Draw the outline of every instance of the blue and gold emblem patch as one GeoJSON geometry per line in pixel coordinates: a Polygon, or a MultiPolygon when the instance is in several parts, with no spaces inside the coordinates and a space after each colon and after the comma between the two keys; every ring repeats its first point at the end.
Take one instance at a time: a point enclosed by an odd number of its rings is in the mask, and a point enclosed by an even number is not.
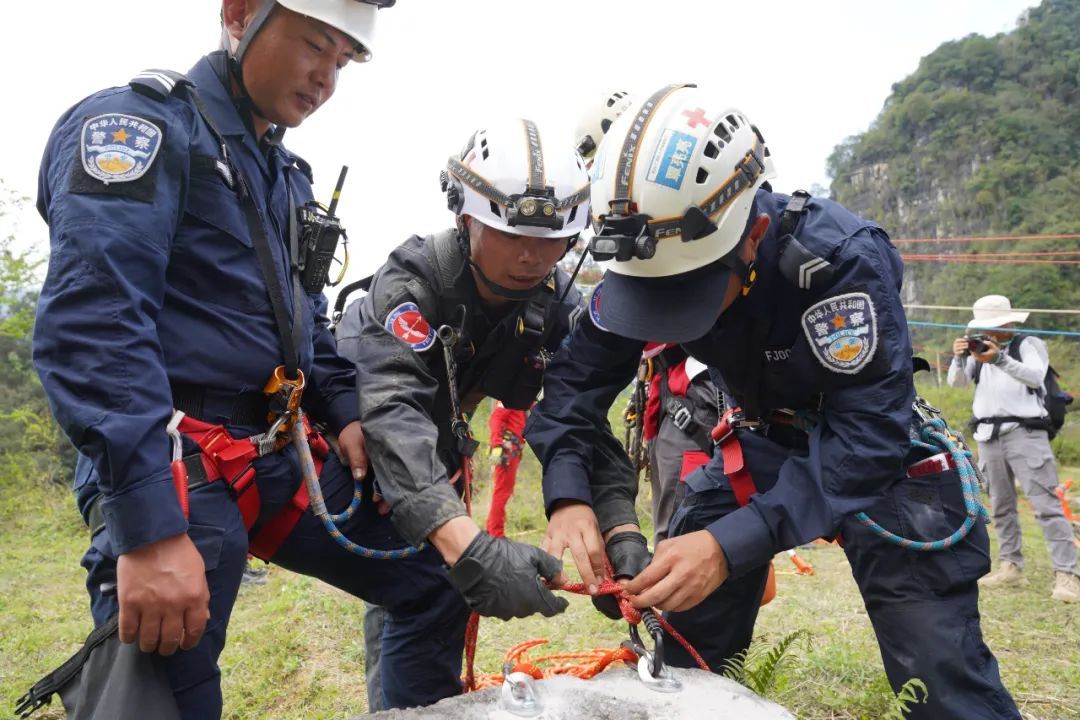
{"type": "Polygon", "coordinates": [[[88,175],[106,184],[131,182],[143,177],[150,168],[162,144],[162,130],[154,123],[139,117],[118,113],[108,113],[87,119],[83,125],[80,142],[82,165],[88,175]]]}
{"type": "Polygon", "coordinates": [[[820,301],[805,311],[802,317],[802,326],[814,355],[823,366],[834,372],[846,374],[856,374],[873,359],[877,344],[877,325],[875,309],[868,294],[856,292],[839,295],[820,301]]]}

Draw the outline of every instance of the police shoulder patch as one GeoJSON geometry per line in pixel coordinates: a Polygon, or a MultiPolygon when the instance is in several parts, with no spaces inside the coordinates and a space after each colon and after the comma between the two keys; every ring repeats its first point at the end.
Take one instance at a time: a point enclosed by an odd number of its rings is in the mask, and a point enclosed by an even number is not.
{"type": "Polygon", "coordinates": [[[144,176],[151,167],[161,146],[163,137],[162,130],[156,123],[140,117],[119,113],[107,113],[86,119],[81,129],[80,148],[83,169],[88,175],[106,184],[133,182],[144,176]]]}
{"type": "Polygon", "coordinates": [[[603,279],[595,286],[589,302],[589,314],[593,324],[599,329],[608,333],[608,329],[603,326],[600,320],[600,311],[601,295],[603,284],[603,279]]]}
{"type": "Polygon", "coordinates": [[[861,292],[851,292],[823,299],[803,312],[801,324],[813,354],[824,367],[833,372],[852,375],[861,371],[874,357],[878,345],[876,311],[869,295],[861,292]]]}
{"type": "Polygon", "coordinates": [[[434,343],[437,333],[423,317],[415,302],[406,302],[400,304],[389,312],[384,323],[386,329],[411,347],[415,352],[422,352],[430,348],[434,343]]]}

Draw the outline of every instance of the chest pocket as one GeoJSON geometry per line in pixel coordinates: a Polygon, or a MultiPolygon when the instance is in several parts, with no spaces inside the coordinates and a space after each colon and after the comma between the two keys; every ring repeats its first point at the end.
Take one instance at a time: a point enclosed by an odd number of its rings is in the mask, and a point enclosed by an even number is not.
{"type": "Polygon", "coordinates": [[[250,313],[260,312],[269,308],[270,304],[240,199],[219,174],[211,170],[193,171],[189,186],[184,218],[175,240],[169,268],[169,285],[204,302],[250,313]]]}

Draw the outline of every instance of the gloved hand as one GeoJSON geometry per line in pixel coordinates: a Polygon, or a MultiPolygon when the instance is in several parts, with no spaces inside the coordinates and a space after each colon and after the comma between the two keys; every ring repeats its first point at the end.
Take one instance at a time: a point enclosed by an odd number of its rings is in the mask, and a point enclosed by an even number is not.
{"type": "MultiPolygon", "coordinates": [[[[633,531],[624,531],[612,535],[606,543],[606,552],[616,580],[633,578],[647,567],[652,557],[647,548],[647,540],[641,533],[633,531]]],[[[609,595],[592,596],[592,603],[597,610],[613,620],[621,620],[622,616],[615,596],[609,595]]]]}
{"type": "Polygon", "coordinates": [[[556,596],[544,585],[540,577],[550,580],[561,572],[562,562],[536,547],[492,536],[481,531],[471,542],[449,572],[450,580],[465,599],[471,609],[482,615],[508,620],[514,617],[523,618],[538,612],[549,618],[562,612],[569,606],[565,598],[556,596]]]}

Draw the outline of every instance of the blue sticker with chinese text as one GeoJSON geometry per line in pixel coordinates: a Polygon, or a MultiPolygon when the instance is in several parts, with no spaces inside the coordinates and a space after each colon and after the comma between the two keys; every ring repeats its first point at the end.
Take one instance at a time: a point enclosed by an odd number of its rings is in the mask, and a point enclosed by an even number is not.
{"type": "Polygon", "coordinates": [[[697,140],[694,136],[672,129],[666,129],[656,147],[646,178],[650,182],[677,190],[681,188],[690,159],[696,146],[697,140]]]}

